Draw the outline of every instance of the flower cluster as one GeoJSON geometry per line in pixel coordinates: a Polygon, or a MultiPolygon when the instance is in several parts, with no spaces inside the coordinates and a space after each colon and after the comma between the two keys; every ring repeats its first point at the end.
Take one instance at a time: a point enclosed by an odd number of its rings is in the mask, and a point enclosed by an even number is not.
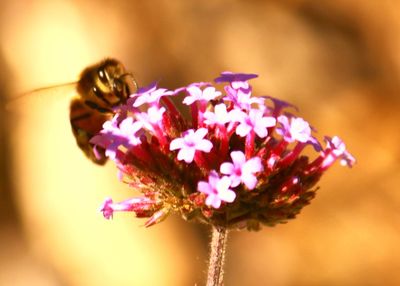
{"type": "Polygon", "coordinates": [[[216,84],[200,82],[171,91],[152,84],[131,95],[127,102],[115,110],[115,116],[104,124],[102,131],[91,140],[96,152],[103,152],[116,163],[121,179],[135,189],[141,192],[142,196],[115,203],[109,197],[100,208],[106,218],[111,218],[116,211],[132,211],[139,217],[148,218],[145,225],[150,226],[164,219],[171,212],[180,213],[184,219],[198,221],[218,226],[237,228],[259,229],[261,224],[271,226],[294,218],[315,195],[316,185],[322,174],[338,159],[350,168],[356,160],[346,150],[344,143],[337,137],[326,137],[324,148],[313,135],[313,130],[307,121],[289,112],[296,109],[291,104],[268,96],[254,97],[248,81],[258,75],[226,72],[214,80],[216,84]],[[311,159],[301,153],[309,145],[316,151],[316,157],[311,159]],[[223,86],[223,92],[216,89],[223,86]]]}

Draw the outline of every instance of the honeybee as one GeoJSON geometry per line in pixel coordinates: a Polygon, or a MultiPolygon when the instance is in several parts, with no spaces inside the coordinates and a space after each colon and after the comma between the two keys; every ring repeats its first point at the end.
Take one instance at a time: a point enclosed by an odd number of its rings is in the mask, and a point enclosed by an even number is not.
{"type": "MultiPolygon", "coordinates": [[[[113,108],[124,103],[130,95],[137,91],[137,84],[132,74],[126,71],[122,63],[115,59],[109,58],[86,68],[81,72],[78,82],[63,84],[56,87],[75,84],[77,95],[71,100],[70,105],[69,119],[72,131],[78,146],[91,161],[102,166],[108,160],[101,148],[97,148],[96,155],[89,140],[100,131],[104,122],[112,117],[114,113],[113,108]]],[[[44,87],[32,92],[37,92],[54,87],[44,87]]]]}
{"type": "Polygon", "coordinates": [[[76,139],[77,144],[90,160],[99,165],[103,165],[107,160],[104,154],[104,150],[98,149],[98,155],[94,154],[93,145],[89,142],[91,138],[99,132],[102,128],[103,123],[113,115],[113,108],[125,102],[129,96],[137,91],[137,84],[132,74],[128,73],[122,63],[114,59],[106,59],[83,70],[77,83],[77,90],[78,96],[73,99],[70,104],[70,120],[72,131],[76,139]]]}

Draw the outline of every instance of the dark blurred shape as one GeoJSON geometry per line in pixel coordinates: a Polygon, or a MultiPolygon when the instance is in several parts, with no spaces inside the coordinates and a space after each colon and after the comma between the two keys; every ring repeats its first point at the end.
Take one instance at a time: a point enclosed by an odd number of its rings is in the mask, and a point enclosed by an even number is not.
{"type": "Polygon", "coordinates": [[[11,178],[12,170],[11,152],[9,127],[10,119],[5,109],[6,102],[9,97],[9,84],[13,81],[13,77],[4,60],[3,54],[0,52],[0,87],[1,85],[0,94],[0,229],[3,224],[18,224],[17,211],[14,197],[12,194],[13,187],[11,178]]]}

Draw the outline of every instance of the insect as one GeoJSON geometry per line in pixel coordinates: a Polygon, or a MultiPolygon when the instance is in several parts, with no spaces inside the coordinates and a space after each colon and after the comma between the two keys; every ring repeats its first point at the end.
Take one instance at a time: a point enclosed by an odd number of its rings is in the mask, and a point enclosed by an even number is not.
{"type": "Polygon", "coordinates": [[[72,131],[78,146],[91,161],[102,166],[108,160],[101,148],[97,148],[95,153],[92,145],[89,140],[100,131],[104,122],[112,117],[114,113],[113,108],[125,102],[129,96],[137,91],[137,84],[132,74],[127,71],[121,62],[115,59],[109,58],[86,68],[81,72],[78,82],[62,84],[52,87],[46,87],[35,90],[32,92],[38,92],[56,87],[60,87],[75,84],[77,95],[71,100],[70,105],[69,119],[72,131]]]}
{"type": "Polygon", "coordinates": [[[123,65],[118,60],[112,59],[106,59],[83,70],[77,83],[77,88],[78,96],[73,99],[70,104],[70,121],[72,130],[78,145],[88,158],[97,164],[103,165],[107,160],[104,154],[104,150],[98,149],[97,156],[94,152],[93,145],[89,142],[91,138],[99,132],[102,128],[103,123],[113,115],[113,108],[125,102],[129,95],[137,91],[137,84],[132,74],[128,73],[123,65]]]}

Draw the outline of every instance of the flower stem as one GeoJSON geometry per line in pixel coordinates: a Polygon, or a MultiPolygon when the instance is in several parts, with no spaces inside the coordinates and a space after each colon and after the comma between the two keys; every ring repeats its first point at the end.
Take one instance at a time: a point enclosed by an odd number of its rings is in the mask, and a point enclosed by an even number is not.
{"type": "Polygon", "coordinates": [[[212,226],[212,236],[210,248],[210,256],[209,260],[207,282],[206,286],[219,286],[223,285],[223,281],[224,267],[226,246],[228,230],[224,227],[212,226]]]}

